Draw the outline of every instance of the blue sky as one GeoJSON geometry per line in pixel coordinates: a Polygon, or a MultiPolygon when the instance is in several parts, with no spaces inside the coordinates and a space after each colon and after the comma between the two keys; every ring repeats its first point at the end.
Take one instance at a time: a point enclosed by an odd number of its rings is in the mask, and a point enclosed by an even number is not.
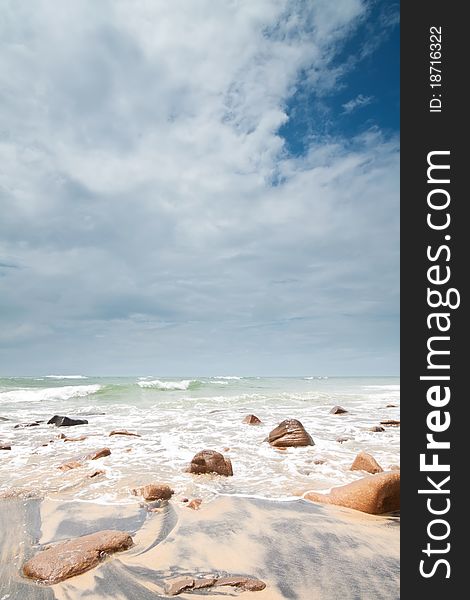
{"type": "Polygon", "coordinates": [[[50,373],[191,375],[202,374],[289,375],[302,374],[375,375],[398,374],[399,282],[399,5],[383,1],[348,0],[307,2],[292,0],[227,1],[73,0],[67,3],[39,0],[33,11],[29,2],[2,0],[0,77],[0,373],[4,374],[43,374],[50,373]]]}

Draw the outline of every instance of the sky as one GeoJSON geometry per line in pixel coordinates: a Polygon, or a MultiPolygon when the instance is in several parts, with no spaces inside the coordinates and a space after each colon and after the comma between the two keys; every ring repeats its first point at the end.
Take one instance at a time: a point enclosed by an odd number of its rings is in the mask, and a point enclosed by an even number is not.
{"type": "Polygon", "coordinates": [[[399,5],[385,0],[105,0],[36,0],[0,0],[0,375],[71,374],[120,375],[398,375],[399,359],[399,5]]]}

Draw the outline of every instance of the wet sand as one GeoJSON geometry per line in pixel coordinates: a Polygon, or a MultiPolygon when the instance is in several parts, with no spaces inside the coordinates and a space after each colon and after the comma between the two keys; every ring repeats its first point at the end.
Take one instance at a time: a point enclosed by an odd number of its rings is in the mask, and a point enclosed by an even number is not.
{"type": "Polygon", "coordinates": [[[86,502],[63,502],[54,500],[20,499],[0,499],[0,599],[5,600],[55,599],[60,600],[151,600],[170,597],[165,593],[166,581],[177,576],[240,575],[259,578],[268,585],[262,592],[243,592],[227,587],[185,592],[175,597],[187,600],[209,596],[259,600],[366,600],[394,600],[399,598],[399,520],[395,517],[377,517],[346,509],[315,504],[302,500],[283,502],[244,497],[222,496],[194,511],[173,500],[153,513],[138,505],[109,505],[86,502]],[[39,585],[22,577],[20,571],[25,561],[45,545],[105,529],[119,529],[133,534],[135,545],[129,550],[109,557],[95,569],[52,586],[39,585]]]}

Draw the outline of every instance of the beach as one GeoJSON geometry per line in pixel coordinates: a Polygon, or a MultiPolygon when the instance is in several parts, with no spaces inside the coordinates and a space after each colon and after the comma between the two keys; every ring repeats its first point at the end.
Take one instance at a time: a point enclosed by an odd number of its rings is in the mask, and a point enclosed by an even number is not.
{"type": "Polygon", "coordinates": [[[52,375],[34,378],[3,378],[0,383],[0,442],[12,448],[0,452],[1,599],[58,598],[70,600],[81,598],[168,598],[169,583],[178,577],[201,578],[247,577],[259,580],[266,586],[257,592],[229,586],[183,590],[177,597],[192,598],[208,595],[268,599],[393,599],[399,597],[399,514],[372,515],[347,508],[310,502],[300,496],[308,491],[327,493],[332,488],[360,480],[369,473],[349,469],[359,451],[371,453],[386,472],[399,466],[399,427],[379,424],[388,421],[399,423],[399,382],[397,378],[327,378],[319,375],[290,378],[244,378],[236,376],[103,378],[52,375]],[[109,556],[94,568],[53,585],[38,584],[22,575],[24,563],[52,544],[109,529],[127,532],[132,536],[133,547],[109,556]],[[314,444],[300,447],[273,447],[265,438],[284,419],[299,419],[314,444]],[[196,475],[187,471],[192,458],[202,449],[213,449],[231,461],[234,476],[196,475]],[[132,489],[155,482],[167,483],[174,492],[170,500],[147,502],[132,489]],[[66,427],[46,423],[56,414],[89,422],[66,427]],[[249,413],[257,416],[262,423],[255,425],[242,422],[249,413]],[[346,413],[331,414],[333,406],[342,406],[346,413]],[[192,499],[201,500],[194,511],[187,506],[192,499]]]}

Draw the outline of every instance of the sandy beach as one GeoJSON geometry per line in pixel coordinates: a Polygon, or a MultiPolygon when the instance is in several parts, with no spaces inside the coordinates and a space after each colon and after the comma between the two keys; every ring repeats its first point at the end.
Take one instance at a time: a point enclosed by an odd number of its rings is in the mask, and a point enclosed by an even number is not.
{"type": "Polygon", "coordinates": [[[266,589],[257,592],[241,591],[231,587],[188,591],[176,596],[186,599],[209,596],[265,599],[274,600],[392,599],[399,598],[399,523],[397,517],[368,515],[347,509],[315,504],[301,499],[284,502],[242,497],[220,497],[195,511],[171,501],[151,513],[137,502],[132,506],[107,506],[86,502],[64,502],[34,499],[9,499],[0,502],[0,526],[2,531],[0,579],[3,600],[54,598],[62,600],[97,599],[148,600],[169,597],[166,592],[168,582],[177,577],[188,576],[195,577],[238,575],[257,578],[266,583],[266,589]],[[37,584],[21,576],[21,567],[28,558],[50,544],[103,529],[115,529],[130,532],[135,544],[130,550],[107,557],[97,568],[52,586],[37,584]]]}

